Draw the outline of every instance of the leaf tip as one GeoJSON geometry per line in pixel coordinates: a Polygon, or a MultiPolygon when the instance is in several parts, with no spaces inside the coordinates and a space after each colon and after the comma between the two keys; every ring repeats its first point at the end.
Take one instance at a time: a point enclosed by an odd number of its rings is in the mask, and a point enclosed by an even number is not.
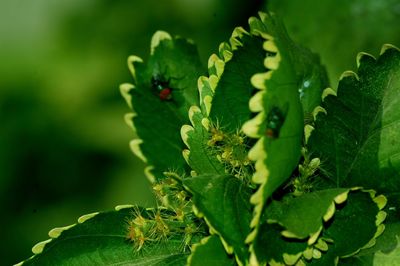
{"type": "Polygon", "coordinates": [[[128,83],[124,83],[122,84],[121,84],[119,88],[120,88],[120,92],[123,97],[127,103],[128,107],[132,109],[132,96],[130,95],[130,91],[136,87],[132,84],[128,83]]]}
{"type": "Polygon", "coordinates": [[[98,212],[93,212],[95,213],[85,214],[87,215],[82,215],[82,216],[78,218],[78,223],[81,224],[94,217],[100,213],[98,212]]]}
{"type": "Polygon", "coordinates": [[[152,172],[154,169],[154,167],[152,166],[147,166],[144,170],[145,175],[150,182],[150,183],[154,183],[156,180],[156,178],[152,172]]]}
{"type": "Polygon", "coordinates": [[[309,137],[310,139],[311,134],[314,129],[314,127],[308,124],[306,125],[305,125],[304,129],[305,143],[308,143],[309,137]]]}
{"type": "Polygon", "coordinates": [[[172,40],[172,38],[170,34],[164,31],[156,31],[152,37],[151,42],[151,54],[153,54],[155,49],[160,43],[161,41],[166,40],[172,40]]]}
{"type": "Polygon", "coordinates": [[[326,115],[327,115],[327,111],[322,107],[320,106],[316,106],[318,107],[315,107],[312,113],[314,120],[315,121],[316,121],[318,114],[323,113],[326,115]]]}
{"type": "Polygon", "coordinates": [[[349,77],[354,78],[357,80],[359,80],[359,78],[357,74],[358,73],[356,73],[353,71],[348,70],[348,71],[343,72],[340,77],[339,80],[340,81],[344,79],[349,77]]]}
{"type": "Polygon", "coordinates": [[[380,54],[380,55],[384,54],[387,50],[391,50],[392,49],[396,50],[400,52],[400,49],[394,45],[390,44],[384,44],[381,49],[380,54]]]}
{"type": "Polygon", "coordinates": [[[63,231],[65,231],[75,226],[77,224],[73,224],[68,226],[63,227],[59,227],[51,229],[48,233],[49,237],[54,239],[59,237],[63,231]]]}
{"type": "Polygon", "coordinates": [[[135,207],[135,205],[129,204],[125,204],[121,205],[118,205],[114,207],[115,211],[119,211],[124,209],[131,208],[135,207]]]}
{"type": "Polygon", "coordinates": [[[135,64],[138,63],[143,63],[143,59],[142,59],[139,57],[134,55],[132,55],[127,58],[128,67],[136,83],[136,75],[135,64]]]}
{"type": "Polygon", "coordinates": [[[144,162],[147,163],[147,159],[142,152],[140,146],[143,142],[143,140],[141,139],[132,139],[134,140],[130,141],[130,147],[133,153],[144,162]]]}
{"type": "Polygon", "coordinates": [[[136,129],[134,125],[133,118],[137,116],[137,114],[135,113],[128,113],[124,115],[124,120],[127,125],[136,133],[136,129]]]}
{"type": "Polygon", "coordinates": [[[188,125],[183,125],[181,128],[180,134],[181,132],[181,137],[185,145],[190,148],[190,146],[188,142],[188,137],[189,139],[188,133],[195,130],[194,129],[192,126],[188,125]]]}
{"type": "Polygon", "coordinates": [[[53,239],[49,239],[38,243],[34,246],[33,245],[32,250],[33,254],[37,255],[38,254],[42,253],[43,249],[45,248],[46,244],[50,243],[52,240],[53,239]]]}
{"type": "Polygon", "coordinates": [[[324,101],[326,97],[330,95],[335,96],[337,96],[336,90],[335,92],[332,88],[327,88],[323,90],[321,98],[322,98],[322,101],[324,101]]]}
{"type": "Polygon", "coordinates": [[[376,60],[376,59],[373,55],[363,52],[359,52],[361,53],[358,53],[356,58],[357,68],[359,68],[361,64],[362,60],[363,60],[368,57],[369,58],[373,58],[371,59],[376,60]]]}

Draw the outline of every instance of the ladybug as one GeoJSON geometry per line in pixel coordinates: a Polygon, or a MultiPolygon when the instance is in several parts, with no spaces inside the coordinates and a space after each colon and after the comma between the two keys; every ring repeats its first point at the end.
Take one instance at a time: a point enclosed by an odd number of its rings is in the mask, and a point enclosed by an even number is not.
{"type": "Polygon", "coordinates": [[[272,107],[268,114],[267,118],[267,122],[265,134],[267,137],[271,139],[275,139],[279,137],[280,130],[284,122],[285,118],[285,116],[281,109],[277,108],[279,107],[273,106],[275,107],[272,107]]]}
{"type": "Polygon", "coordinates": [[[172,98],[172,88],[169,87],[170,80],[164,80],[161,76],[157,75],[154,75],[151,80],[151,84],[154,89],[158,92],[158,95],[161,101],[165,101],[173,99],[172,98]]]}

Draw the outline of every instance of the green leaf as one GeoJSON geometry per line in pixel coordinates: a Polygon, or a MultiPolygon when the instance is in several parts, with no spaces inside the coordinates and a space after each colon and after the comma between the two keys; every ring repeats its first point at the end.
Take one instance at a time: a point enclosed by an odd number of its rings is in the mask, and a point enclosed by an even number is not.
{"type": "Polygon", "coordinates": [[[198,174],[225,174],[225,166],[217,159],[216,154],[212,151],[208,145],[208,141],[211,139],[210,128],[210,121],[202,113],[199,107],[195,106],[192,106],[189,111],[189,117],[193,126],[185,125],[181,128],[181,135],[183,140],[189,149],[183,150],[183,155],[190,167],[198,174]]]}
{"type": "Polygon", "coordinates": [[[400,145],[400,111],[398,113],[400,80],[400,51],[393,47],[388,45],[383,47],[381,56],[377,59],[369,55],[362,53],[357,57],[358,69],[357,74],[349,71],[342,74],[336,97],[332,90],[326,92],[322,107],[326,110],[327,114],[320,112],[317,117],[315,128],[308,142],[310,152],[321,159],[323,172],[327,174],[327,179],[332,187],[347,187],[360,186],[373,189],[383,194],[400,192],[400,177],[399,173],[400,165],[399,149],[400,145]]]}
{"type": "Polygon", "coordinates": [[[313,53],[309,50],[292,42],[291,47],[291,59],[294,66],[297,78],[297,86],[303,110],[305,124],[310,124],[313,120],[312,114],[315,108],[321,104],[321,97],[323,90],[329,86],[327,74],[325,67],[320,64],[319,56],[313,53]]]}
{"type": "MultiPolygon", "coordinates": [[[[133,244],[127,241],[128,227],[128,221],[133,218],[137,210],[133,208],[121,206],[114,211],[85,215],[78,219],[78,223],[64,228],[55,228],[49,232],[50,239],[36,245],[32,250],[36,255],[21,263],[24,265],[115,265],[119,264],[140,265],[185,265],[189,253],[183,250],[182,246],[184,235],[179,233],[175,235],[167,241],[147,243],[138,252],[133,244]]],[[[149,211],[140,211],[144,216],[149,215],[149,211]]]]}
{"type": "Polygon", "coordinates": [[[375,254],[373,260],[373,265],[380,266],[391,266],[396,265],[399,263],[400,259],[400,240],[399,238],[397,239],[398,243],[397,247],[389,253],[384,253],[380,251],[376,253],[375,254]]]}
{"type": "Polygon", "coordinates": [[[193,246],[192,254],[188,257],[188,266],[205,266],[203,265],[212,266],[224,266],[237,265],[233,258],[228,257],[220,240],[217,236],[210,236],[202,239],[200,243],[193,246]]]}
{"type": "Polygon", "coordinates": [[[371,191],[365,191],[357,190],[349,193],[348,198],[343,207],[337,209],[331,223],[328,223],[322,234],[322,238],[329,239],[333,242],[328,245],[328,251],[322,255],[321,259],[312,260],[311,265],[334,265],[338,262],[339,258],[348,257],[358,253],[362,249],[369,248],[375,245],[377,237],[382,234],[385,227],[382,223],[386,217],[386,213],[380,210],[384,207],[384,197],[381,196],[375,197],[375,193],[371,191]]]}
{"type": "MultiPolygon", "coordinates": [[[[361,250],[359,253],[352,257],[339,260],[339,265],[358,265],[362,266],[369,265],[374,265],[378,266],[381,265],[385,265],[383,261],[387,259],[389,261],[396,258],[395,255],[398,251],[400,240],[399,242],[400,230],[400,222],[397,221],[396,223],[385,223],[385,229],[382,235],[377,238],[375,245],[369,248],[361,250]],[[377,261],[382,260],[382,263],[374,263],[374,257],[376,257],[377,261]]],[[[395,264],[386,264],[389,265],[397,265],[395,264]]],[[[397,260],[398,262],[398,255],[397,260]]]]}
{"type": "Polygon", "coordinates": [[[233,56],[224,62],[224,68],[217,85],[212,100],[211,110],[209,116],[212,121],[217,121],[222,128],[227,131],[236,131],[242,127],[243,123],[250,119],[252,114],[249,108],[249,101],[255,90],[249,79],[256,73],[263,72],[265,68],[263,63],[266,53],[262,46],[264,39],[259,36],[252,35],[241,28],[236,28],[230,40],[230,43],[225,43],[221,45],[220,57],[223,58],[223,54],[227,52],[231,52],[233,56]]]}
{"type": "Polygon", "coordinates": [[[303,240],[285,238],[281,233],[282,227],[277,224],[262,223],[259,228],[259,231],[257,236],[254,240],[252,247],[252,258],[251,256],[252,265],[257,265],[257,263],[263,265],[267,263],[274,265],[273,263],[281,263],[285,266],[285,263],[292,265],[300,258],[307,247],[307,241],[303,240]]]}
{"type": "Polygon", "coordinates": [[[377,51],[381,45],[383,41],[399,45],[400,43],[400,36],[397,24],[400,25],[400,17],[398,11],[398,0],[356,0],[352,1],[340,0],[327,0],[323,1],[307,0],[271,0],[266,1],[268,10],[275,12],[283,19],[291,37],[300,43],[320,54],[322,61],[328,70],[332,86],[337,87],[337,79],[344,70],[353,68],[355,62],[351,59],[360,51],[377,51]]]}
{"type": "Polygon", "coordinates": [[[307,194],[298,198],[283,199],[283,203],[275,202],[268,206],[262,218],[258,233],[252,245],[251,263],[270,263],[277,262],[289,265],[309,263],[313,265],[335,265],[339,258],[353,255],[361,249],[367,249],[374,245],[377,237],[381,234],[384,228],[382,223],[386,216],[385,212],[381,211],[385,203],[385,198],[381,196],[375,197],[375,193],[371,191],[363,191],[355,189],[334,189],[310,193],[306,198],[307,194]],[[310,238],[299,239],[299,235],[305,232],[313,232],[310,238]],[[326,205],[322,215],[316,215],[312,209],[320,210],[322,205],[326,205]],[[304,213],[308,214],[316,219],[309,219],[304,213]],[[312,226],[304,226],[303,222],[312,226]],[[309,198],[315,198],[312,203],[309,198]],[[295,207],[301,210],[294,211],[295,207]],[[310,204],[305,208],[305,203],[310,204]],[[297,231],[298,235],[292,233],[297,231]],[[292,228],[291,232],[287,228],[292,228]]]}
{"type": "MultiPolygon", "coordinates": [[[[264,62],[266,72],[255,74],[251,80],[253,86],[260,90],[250,99],[250,111],[258,113],[255,117],[243,125],[243,131],[250,137],[259,139],[249,153],[249,158],[254,161],[256,171],[253,177],[253,182],[260,185],[258,191],[252,196],[251,201],[255,206],[254,216],[251,226],[256,228],[265,203],[275,190],[284,183],[298,164],[303,133],[303,114],[298,92],[296,71],[293,63],[292,50],[292,43],[286,34],[283,25],[277,21],[274,17],[261,13],[261,20],[254,17],[250,19],[250,26],[252,34],[262,36],[265,40],[263,47],[268,55],[264,62]]],[[[252,241],[257,233],[257,227],[247,240],[252,241]]]]}
{"type": "Polygon", "coordinates": [[[308,193],[298,197],[286,197],[281,201],[273,201],[267,208],[265,214],[267,221],[278,223],[286,229],[282,232],[286,237],[302,239],[310,237],[311,242],[315,242],[316,238],[319,234],[323,227],[323,222],[326,222],[330,220],[334,214],[335,210],[335,203],[338,204],[342,203],[346,200],[349,189],[340,188],[338,189],[330,189],[308,193]]]}
{"type": "Polygon", "coordinates": [[[254,92],[250,79],[252,75],[264,69],[263,61],[265,56],[265,52],[262,47],[263,38],[251,34],[239,27],[234,30],[229,41],[220,45],[219,56],[213,54],[208,61],[209,77],[200,77],[198,86],[200,97],[199,107],[193,106],[188,113],[192,124],[183,126],[181,132],[182,138],[190,150],[184,152],[187,162],[197,174],[221,174],[228,173],[249,179],[252,168],[248,159],[248,147],[252,145],[240,130],[243,123],[252,116],[248,106],[249,100],[254,92]]]}
{"type": "Polygon", "coordinates": [[[203,175],[190,178],[184,180],[184,185],[193,195],[193,202],[199,216],[204,217],[212,232],[216,232],[222,239],[229,254],[233,251],[239,260],[244,264],[248,259],[248,248],[244,241],[250,232],[251,210],[251,205],[249,201],[251,195],[251,191],[247,185],[234,176],[224,175],[203,175]]]}
{"type": "Polygon", "coordinates": [[[134,113],[126,115],[126,120],[139,137],[131,142],[131,147],[135,154],[150,165],[145,172],[152,182],[163,177],[162,172],[172,169],[179,172],[185,171],[187,167],[185,162],[181,155],[184,145],[179,134],[181,126],[188,122],[187,112],[190,106],[198,103],[197,79],[203,70],[195,47],[192,43],[180,38],[173,38],[164,32],[156,32],[152,39],[151,54],[147,64],[141,59],[135,56],[129,57],[128,64],[134,79],[134,84],[121,84],[121,91],[129,106],[134,109],[134,113]],[[171,89],[170,99],[161,98],[160,89],[171,89]]]}

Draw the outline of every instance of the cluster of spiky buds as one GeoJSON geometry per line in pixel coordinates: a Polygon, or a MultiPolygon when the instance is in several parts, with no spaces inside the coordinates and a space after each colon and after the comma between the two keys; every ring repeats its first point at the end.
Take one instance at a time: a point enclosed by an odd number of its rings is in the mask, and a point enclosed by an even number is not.
{"type": "Polygon", "coordinates": [[[135,206],[132,218],[127,221],[127,239],[132,242],[136,251],[140,251],[144,246],[153,243],[158,243],[169,240],[170,238],[180,234],[183,235],[182,240],[182,249],[185,250],[190,247],[193,235],[203,233],[204,229],[202,224],[192,215],[186,215],[187,219],[180,218],[178,214],[173,211],[160,207],[156,209],[151,209],[141,210],[135,206]]]}
{"type": "Polygon", "coordinates": [[[155,194],[157,199],[161,205],[167,208],[178,211],[180,209],[187,209],[187,207],[191,207],[191,201],[189,195],[183,187],[182,184],[182,180],[184,177],[174,172],[164,172],[165,178],[160,180],[153,184],[153,190],[155,194]]]}
{"type": "Polygon", "coordinates": [[[225,165],[226,172],[235,176],[242,179],[251,177],[250,176],[252,166],[251,162],[248,157],[248,151],[247,138],[242,131],[230,132],[224,132],[222,128],[219,127],[218,123],[211,126],[210,131],[210,138],[207,143],[215,155],[217,159],[225,165]]]}
{"type": "Polygon", "coordinates": [[[141,250],[144,244],[165,241],[172,237],[180,234],[183,235],[182,245],[182,249],[185,250],[190,246],[194,235],[201,233],[205,230],[203,223],[192,213],[192,203],[189,195],[184,189],[182,185],[183,176],[173,172],[164,172],[165,178],[154,183],[153,190],[161,207],[154,209],[140,210],[138,207],[134,208],[133,218],[128,221],[127,239],[133,243],[137,251],[141,250]]]}

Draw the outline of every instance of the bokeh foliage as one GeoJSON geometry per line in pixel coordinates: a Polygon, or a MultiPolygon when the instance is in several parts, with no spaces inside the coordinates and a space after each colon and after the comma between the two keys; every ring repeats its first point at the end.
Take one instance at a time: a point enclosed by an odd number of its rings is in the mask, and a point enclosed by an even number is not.
{"type": "Polygon", "coordinates": [[[155,203],[148,183],[143,173],[143,164],[131,154],[128,145],[132,133],[122,120],[127,109],[118,89],[119,82],[131,78],[125,64],[128,54],[148,55],[150,37],[157,30],[161,29],[196,40],[203,63],[207,62],[208,56],[222,40],[226,39],[235,25],[242,24],[261,7],[261,1],[255,1],[250,5],[245,1],[179,1],[126,1],[122,0],[112,1],[21,1],[5,0],[0,3],[0,203],[3,214],[0,224],[4,230],[0,254],[2,263],[7,265],[19,262],[22,258],[31,256],[31,248],[38,240],[47,238],[47,232],[51,228],[72,223],[83,213],[112,208],[120,203],[137,203],[143,206],[151,206],[155,203]]]}

